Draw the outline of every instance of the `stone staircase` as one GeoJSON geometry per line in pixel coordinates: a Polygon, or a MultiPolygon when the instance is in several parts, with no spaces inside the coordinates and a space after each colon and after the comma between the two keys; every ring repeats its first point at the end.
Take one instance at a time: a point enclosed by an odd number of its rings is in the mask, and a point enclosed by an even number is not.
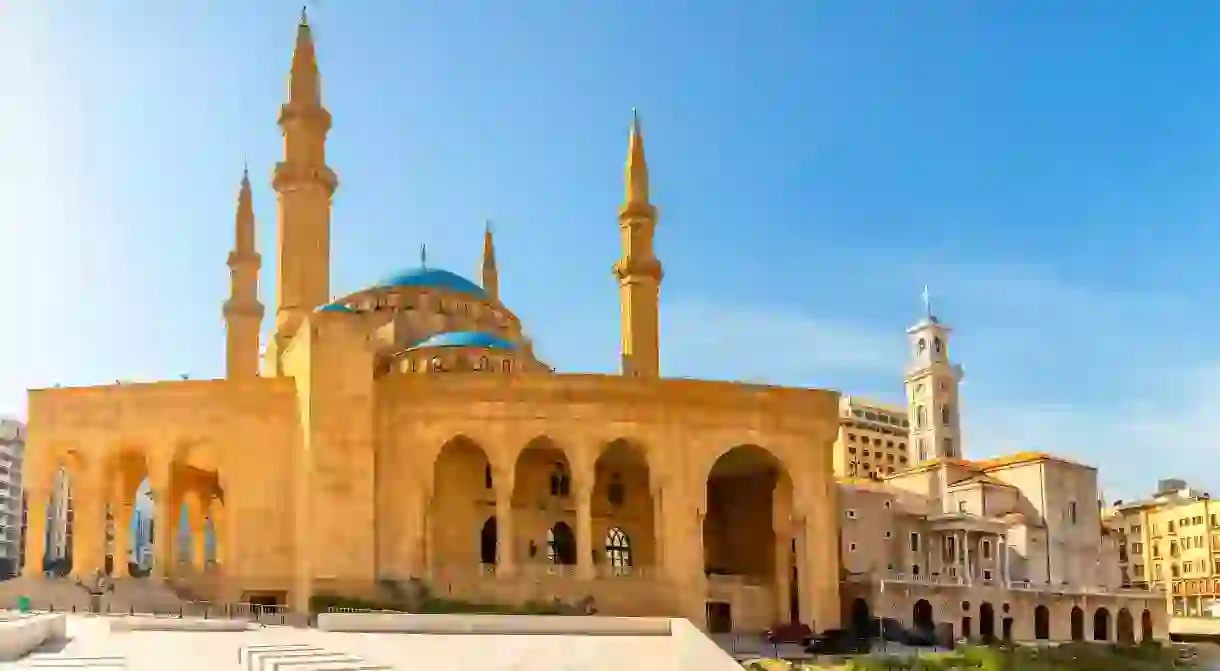
{"type": "Polygon", "coordinates": [[[373,663],[351,654],[333,651],[304,644],[287,644],[285,645],[249,645],[242,648],[239,653],[239,662],[243,671],[280,671],[288,669],[292,671],[393,671],[393,667],[373,663]]]}
{"type": "Polygon", "coordinates": [[[110,591],[104,596],[104,610],[114,613],[134,613],[177,614],[190,607],[189,602],[181,598],[172,585],[161,580],[149,578],[129,578],[115,580],[110,591]]]}
{"type": "Polygon", "coordinates": [[[72,577],[44,577],[23,576],[0,582],[0,609],[17,609],[21,597],[29,598],[31,608],[35,610],[75,611],[89,611],[91,599],[89,591],[72,577]]]}

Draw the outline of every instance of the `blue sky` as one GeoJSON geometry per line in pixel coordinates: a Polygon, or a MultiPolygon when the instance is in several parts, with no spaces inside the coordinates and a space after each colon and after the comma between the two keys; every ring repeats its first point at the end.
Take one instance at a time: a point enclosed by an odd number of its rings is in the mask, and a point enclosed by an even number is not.
{"type": "MultiPolygon", "coordinates": [[[[427,243],[430,263],[474,277],[484,218],[495,220],[504,298],[531,330],[541,355],[564,371],[613,371],[618,363],[618,304],[610,267],[618,252],[616,215],[631,107],[641,109],[660,220],[657,247],[663,262],[663,364],[666,374],[827,387],[886,400],[900,399],[906,328],[920,313],[919,292],[929,284],[942,318],[955,326],[954,353],[968,370],[962,393],[967,455],[1036,448],[1100,464],[1108,498],[1141,494],[1160,476],[1183,474],[1206,486],[1220,483],[1212,469],[1220,441],[1220,345],[1214,289],[1220,208],[1220,7],[1182,0],[1170,11],[1145,2],[763,2],[623,0],[612,3],[462,1],[425,3],[331,0],[311,6],[328,105],[335,118],[328,158],[342,180],[334,210],[332,291],[343,294],[417,262],[419,245],[427,243]]],[[[0,412],[23,415],[25,388],[222,374],[224,300],[236,189],[244,161],[251,165],[265,270],[273,268],[274,201],[268,175],[282,148],[277,126],[299,3],[282,1],[48,3],[20,0],[0,5],[0,226],[8,323],[0,332],[0,412]]],[[[270,308],[274,277],[264,271],[262,293],[270,308]]]]}

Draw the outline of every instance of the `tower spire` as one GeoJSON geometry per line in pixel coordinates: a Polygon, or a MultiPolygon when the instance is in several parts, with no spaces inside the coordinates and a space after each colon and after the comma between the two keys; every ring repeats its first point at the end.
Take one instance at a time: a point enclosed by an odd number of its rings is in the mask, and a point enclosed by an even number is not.
{"type": "Polygon", "coordinates": [[[649,177],[647,163],[645,158],[644,141],[638,111],[633,107],[632,112],[632,122],[629,137],[629,145],[625,180],[627,204],[649,204],[649,177]]]}
{"type": "Polygon", "coordinates": [[[331,115],[322,105],[321,83],[314,43],[307,17],[303,14],[298,26],[289,76],[288,99],[281,107],[278,122],[284,137],[284,156],[275,168],[272,184],[277,194],[277,269],[276,334],[269,360],[274,362],[277,373],[281,372],[280,356],[310,311],[330,301],[329,268],[331,200],[339,180],[326,163],[326,139],[332,123],[331,115]]]}
{"type": "Polygon", "coordinates": [[[622,254],[614,266],[614,274],[619,280],[621,309],[622,375],[637,377],[659,377],[659,289],[663,274],[661,264],[655,255],[653,244],[658,213],[650,200],[648,170],[644,154],[643,134],[638,113],[633,108],[625,175],[625,200],[619,211],[619,220],[622,254]]]}
{"type": "Polygon", "coordinates": [[[314,42],[308,20],[306,9],[303,6],[297,30],[296,40],[290,72],[289,95],[289,104],[321,105],[321,84],[314,42]]]}
{"type": "Polygon", "coordinates": [[[494,247],[491,220],[486,220],[485,225],[483,251],[481,270],[482,287],[492,299],[499,300],[499,280],[494,247]]]}
{"type": "Polygon", "coordinates": [[[264,309],[258,298],[258,276],[262,259],[256,250],[255,239],[255,219],[253,210],[251,185],[248,176],[248,168],[244,168],[238,194],[235,222],[235,239],[234,248],[228,259],[231,277],[230,298],[225,302],[223,312],[226,322],[227,339],[226,356],[226,374],[231,379],[247,378],[256,376],[259,368],[259,337],[264,309]]]}

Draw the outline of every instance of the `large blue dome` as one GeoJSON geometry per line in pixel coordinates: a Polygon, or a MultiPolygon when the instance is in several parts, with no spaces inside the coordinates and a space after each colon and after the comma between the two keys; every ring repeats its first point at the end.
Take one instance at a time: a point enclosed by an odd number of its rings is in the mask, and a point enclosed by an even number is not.
{"type": "Polygon", "coordinates": [[[413,345],[408,351],[419,349],[439,347],[471,347],[491,349],[514,350],[518,347],[515,343],[486,333],[462,331],[464,332],[448,332],[435,334],[413,345]]]}
{"type": "Polygon", "coordinates": [[[460,276],[445,270],[429,268],[415,268],[398,272],[378,282],[377,287],[422,287],[444,289],[468,294],[481,298],[488,298],[486,292],[476,284],[460,276]]]}

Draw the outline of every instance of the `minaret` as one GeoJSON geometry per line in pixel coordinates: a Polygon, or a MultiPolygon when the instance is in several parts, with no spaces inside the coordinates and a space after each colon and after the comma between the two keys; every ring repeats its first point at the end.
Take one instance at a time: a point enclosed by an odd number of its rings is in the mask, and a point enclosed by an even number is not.
{"type": "Polygon", "coordinates": [[[258,276],[261,265],[261,255],[256,251],[255,238],[255,221],[252,204],[251,186],[246,169],[242,177],[237,204],[235,245],[227,260],[231,273],[230,298],[225,302],[223,310],[227,328],[226,374],[229,379],[242,379],[257,376],[259,368],[260,329],[265,310],[258,297],[258,276]]]}
{"type": "Polygon", "coordinates": [[[322,106],[321,83],[311,31],[303,10],[297,33],[289,78],[288,100],[281,108],[278,121],[284,137],[284,159],[275,166],[272,184],[277,194],[277,273],[276,342],[277,357],[282,352],[307,314],[329,300],[329,267],[331,198],[338,184],[336,175],[325,163],[325,143],[332,120],[329,112],[322,106]]]}
{"type": "Polygon", "coordinates": [[[615,263],[613,271],[620,284],[621,319],[622,375],[636,377],[659,377],[659,289],[663,274],[661,265],[654,252],[653,240],[658,216],[656,208],[650,203],[648,170],[645,158],[643,137],[638,114],[633,110],[625,175],[625,201],[620,209],[619,220],[623,256],[615,263]]]}
{"type": "Polygon", "coordinates": [[[481,279],[482,287],[490,298],[499,301],[499,278],[496,262],[493,238],[490,220],[485,225],[483,253],[481,268],[481,279]]]}
{"type": "Polygon", "coordinates": [[[951,329],[940,322],[933,313],[928,291],[925,286],[923,297],[926,311],[924,317],[907,331],[911,345],[911,360],[906,369],[905,384],[908,401],[910,432],[908,440],[909,460],[912,465],[934,458],[961,458],[962,452],[959,416],[959,383],[963,375],[960,365],[950,363],[948,352],[948,339],[951,329]]]}

